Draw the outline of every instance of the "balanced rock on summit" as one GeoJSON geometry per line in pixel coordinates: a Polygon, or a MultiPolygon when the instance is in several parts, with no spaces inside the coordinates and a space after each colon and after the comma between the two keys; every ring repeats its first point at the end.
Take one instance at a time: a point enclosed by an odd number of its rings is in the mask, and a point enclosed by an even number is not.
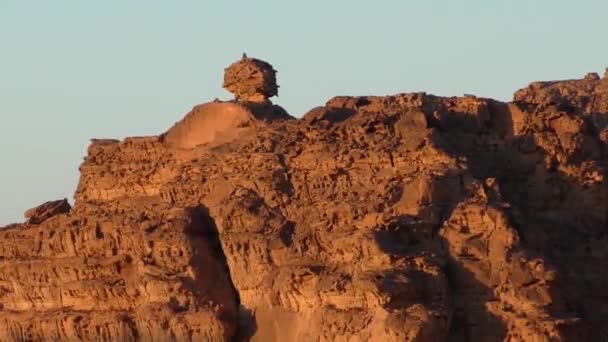
{"type": "Polygon", "coordinates": [[[224,88],[233,93],[238,101],[251,102],[265,102],[271,97],[278,95],[278,87],[276,79],[276,72],[270,63],[243,55],[242,59],[232,64],[225,70],[224,83],[224,88]]]}
{"type": "Polygon", "coordinates": [[[181,148],[191,148],[202,145],[215,146],[233,141],[238,137],[252,132],[261,126],[265,126],[273,122],[293,119],[282,107],[273,104],[268,98],[277,94],[276,73],[269,63],[253,58],[243,57],[242,59],[234,63],[225,70],[224,87],[235,94],[235,100],[229,101],[217,101],[197,106],[180,121],[167,131],[163,138],[169,146],[181,148]]]}

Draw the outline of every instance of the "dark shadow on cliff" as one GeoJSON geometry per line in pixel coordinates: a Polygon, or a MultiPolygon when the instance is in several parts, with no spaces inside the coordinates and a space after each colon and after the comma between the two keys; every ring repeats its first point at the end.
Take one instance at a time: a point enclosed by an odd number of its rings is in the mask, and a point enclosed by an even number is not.
{"type": "MultiPolygon", "coordinates": [[[[448,260],[444,268],[452,298],[452,308],[451,317],[447,317],[446,337],[448,341],[503,341],[508,329],[503,322],[485,309],[484,302],[494,300],[492,289],[479,282],[473,274],[460,265],[454,260],[448,260]],[[487,340],[487,334],[483,331],[490,332],[495,339],[487,340]],[[467,313],[471,312],[476,312],[474,316],[467,313]]],[[[455,206],[461,199],[455,198],[453,203],[442,203],[433,208],[424,209],[421,217],[402,215],[395,217],[379,230],[374,232],[376,242],[382,251],[395,257],[413,257],[427,254],[431,252],[440,257],[449,258],[444,246],[438,240],[436,234],[439,228],[434,218],[436,214],[431,211],[438,211],[442,217],[441,221],[450,215],[455,206]]],[[[418,291],[424,295],[412,298],[412,292],[392,299],[387,308],[394,306],[403,308],[416,303],[431,307],[437,300],[425,285],[418,291]]],[[[424,280],[429,274],[407,272],[404,274],[414,282],[420,281],[424,285],[424,280]]],[[[382,288],[392,275],[388,274],[381,281],[382,288]]],[[[440,184],[443,179],[436,179],[440,184]]]]}
{"type": "MultiPolygon", "coordinates": [[[[501,199],[508,203],[508,207],[500,207],[507,215],[511,225],[520,233],[521,247],[528,256],[539,258],[558,271],[557,279],[551,283],[550,292],[555,302],[545,308],[555,318],[580,317],[588,324],[592,319],[592,308],[585,308],[585,291],[594,285],[582,279],[576,267],[583,267],[590,254],[581,259],[577,251],[594,241],[605,241],[606,232],[605,207],[602,213],[591,215],[583,210],[569,210],[564,205],[569,196],[578,196],[583,207],[594,201],[593,197],[604,191],[605,184],[591,186],[582,184],[549,164],[545,172],[538,172],[539,165],[551,159],[546,151],[536,144],[531,132],[514,136],[512,118],[505,104],[489,101],[489,120],[484,122],[477,117],[466,113],[449,113],[443,121],[436,120],[430,113],[426,113],[433,131],[432,140],[433,145],[454,157],[465,161],[472,176],[482,183],[489,178],[495,178],[500,187],[501,199]],[[548,196],[548,190],[553,191],[554,197],[548,196]],[[578,257],[579,262],[572,261],[578,257]]],[[[581,333],[584,329],[563,332],[569,341],[585,340],[581,333]]],[[[462,273],[462,268],[453,259],[447,268],[462,273]]],[[[595,261],[596,266],[602,262],[595,261]]],[[[443,217],[449,217],[449,212],[443,217]]],[[[497,204],[490,202],[490,206],[497,204]]]]}
{"type": "MultiPolygon", "coordinates": [[[[221,319],[230,324],[231,323],[236,325],[236,331],[232,341],[236,342],[247,341],[253,336],[257,329],[257,325],[253,314],[241,305],[240,296],[230,277],[230,270],[221,243],[218,230],[214,220],[206,207],[201,205],[189,209],[190,213],[191,223],[189,227],[189,235],[196,237],[189,240],[193,251],[200,250],[202,246],[209,248],[214,258],[217,262],[215,266],[219,269],[215,270],[219,277],[227,277],[223,279],[231,288],[223,290],[233,295],[237,312],[227,312],[221,319]]],[[[197,279],[204,279],[209,277],[210,272],[209,268],[214,266],[207,264],[200,258],[193,258],[190,263],[197,279]]],[[[197,288],[199,289],[192,289],[194,293],[200,293],[199,298],[210,296],[205,289],[197,288]]],[[[190,285],[193,287],[201,285],[199,283],[190,285]]],[[[226,296],[226,292],[219,295],[226,296]]],[[[203,254],[207,251],[201,251],[203,254]]]]}

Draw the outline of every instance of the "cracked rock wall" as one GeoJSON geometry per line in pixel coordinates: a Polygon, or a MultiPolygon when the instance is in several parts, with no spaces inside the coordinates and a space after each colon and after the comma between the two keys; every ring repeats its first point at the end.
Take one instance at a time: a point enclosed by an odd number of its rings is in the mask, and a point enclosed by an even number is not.
{"type": "Polygon", "coordinates": [[[134,340],[375,341],[596,341],[608,337],[608,280],[604,267],[608,261],[606,166],[608,135],[608,79],[591,74],[580,80],[535,83],[517,92],[511,104],[472,96],[445,98],[420,93],[378,97],[336,97],[296,121],[281,114],[279,121],[263,106],[222,128],[222,141],[206,135],[218,131],[202,123],[215,122],[223,106],[235,106],[218,102],[205,108],[214,113],[190,114],[177,133],[146,137],[92,141],[82,167],[74,208],[38,223],[12,225],[0,231],[0,334],[3,340],[134,340]],[[185,146],[170,137],[190,137],[185,146]]]}

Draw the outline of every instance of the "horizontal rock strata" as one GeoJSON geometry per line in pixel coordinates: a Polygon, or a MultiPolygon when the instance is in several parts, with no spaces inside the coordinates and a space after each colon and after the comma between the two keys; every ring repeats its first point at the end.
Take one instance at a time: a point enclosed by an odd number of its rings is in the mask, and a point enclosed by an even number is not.
{"type": "Polygon", "coordinates": [[[163,135],[121,140],[93,140],[84,163],[73,209],[41,221],[0,229],[0,339],[26,342],[32,340],[355,341],[599,341],[606,338],[608,318],[607,277],[604,267],[608,261],[606,166],[608,135],[608,79],[592,75],[580,80],[535,83],[517,92],[510,104],[472,96],[446,98],[420,93],[378,97],[336,97],[296,121],[264,104],[257,112],[238,102],[203,104],[163,135]]]}

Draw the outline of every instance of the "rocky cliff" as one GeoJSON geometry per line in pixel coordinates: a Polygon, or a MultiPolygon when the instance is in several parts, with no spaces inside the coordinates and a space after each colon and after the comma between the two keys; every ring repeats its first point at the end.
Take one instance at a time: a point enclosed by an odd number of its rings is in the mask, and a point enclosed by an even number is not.
{"type": "Polygon", "coordinates": [[[72,209],[58,202],[29,212],[29,222],[0,229],[0,339],[10,341],[122,340],[135,341],[598,341],[608,338],[608,274],[603,272],[608,260],[606,165],[608,137],[608,78],[592,74],[580,80],[535,83],[517,92],[510,104],[472,96],[445,98],[422,93],[377,97],[336,97],[297,120],[267,99],[277,93],[275,72],[268,63],[245,57],[226,70],[225,86],[236,95],[236,101],[208,103],[197,107],[163,135],[115,140],[93,140],[81,168],[81,177],[72,209]]]}

